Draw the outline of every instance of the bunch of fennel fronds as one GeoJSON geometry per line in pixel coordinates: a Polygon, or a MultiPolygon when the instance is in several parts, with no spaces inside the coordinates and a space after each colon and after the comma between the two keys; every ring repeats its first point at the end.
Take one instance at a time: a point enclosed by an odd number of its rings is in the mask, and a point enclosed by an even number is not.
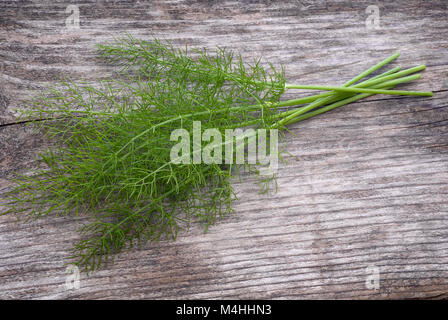
{"type": "MultiPolygon", "coordinates": [[[[7,214],[15,214],[26,219],[34,219],[49,215],[76,215],[87,212],[91,221],[80,229],[81,239],[74,247],[69,261],[88,271],[101,267],[126,247],[130,247],[163,237],[175,238],[180,228],[187,225],[192,218],[208,226],[215,223],[216,218],[232,211],[232,202],[236,198],[230,181],[240,167],[232,164],[206,164],[202,163],[174,164],[170,159],[170,133],[177,128],[191,129],[193,121],[201,121],[202,129],[215,128],[221,130],[246,127],[284,130],[288,124],[295,123],[374,94],[432,96],[432,92],[418,92],[390,90],[397,85],[418,79],[420,74],[410,75],[426,68],[422,65],[402,71],[397,67],[369,79],[365,78],[398,57],[398,52],[340,86],[329,87],[286,84],[283,68],[278,70],[271,64],[266,69],[258,59],[252,64],[244,63],[241,57],[219,47],[212,55],[205,50],[177,50],[167,42],[158,40],[142,41],[128,36],[106,45],[99,45],[99,54],[108,62],[120,68],[114,80],[100,81],[95,85],[62,80],[58,88],[54,88],[33,100],[24,113],[52,142],[49,148],[39,155],[40,168],[32,174],[18,176],[13,187],[6,195],[7,214]],[[279,100],[286,89],[311,89],[326,91],[312,96],[285,101],[279,100]]],[[[248,164],[241,167],[257,173],[257,166],[248,164]]],[[[259,176],[262,181],[276,178],[259,176]]]]}

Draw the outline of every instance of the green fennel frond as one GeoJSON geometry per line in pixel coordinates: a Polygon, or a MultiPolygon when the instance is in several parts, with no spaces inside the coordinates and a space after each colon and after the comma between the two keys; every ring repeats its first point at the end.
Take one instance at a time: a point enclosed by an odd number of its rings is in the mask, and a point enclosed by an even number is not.
{"type": "MultiPolygon", "coordinates": [[[[123,249],[166,238],[174,240],[180,230],[189,226],[191,221],[199,221],[206,229],[220,217],[232,212],[232,204],[236,197],[232,184],[232,178],[242,170],[258,173],[259,163],[238,166],[233,164],[173,163],[169,153],[174,143],[170,139],[172,131],[180,128],[192,132],[195,121],[200,121],[203,130],[215,128],[224,134],[225,129],[251,127],[261,129],[285,129],[287,124],[293,123],[374,94],[378,90],[387,91],[396,85],[414,80],[420,76],[403,77],[424,67],[400,73],[395,69],[359,83],[355,83],[394,59],[394,57],[368,70],[349,84],[309,97],[286,101],[279,101],[287,87],[284,70],[258,60],[246,64],[240,56],[221,48],[212,53],[204,49],[177,49],[167,42],[156,39],[146,41],[127,36],[109,44],[98,46],[100,56],[119,69],[115,79],[92,84],[62,79],[58,85],[32,100],[22,115],[31,119],[38,130],[44,133],[51,143],[39,156],[39,168],[31,174],[18,175],[14,185],[6,196],[8,210],[4,214],[16,214],[29,220],[51,215],[69,215],[88,214],[91,221],[80,229],[81,239],[74,247],[69,261],[89,272],[106,265],[123,249]],[[292,105],[296,108],[284,110],[292,105]]],[[[260,182],[266,189],[275,177],[260,176],[260,182]]],[[[203,148],[208,143],[201,141],[203,148]]]]}

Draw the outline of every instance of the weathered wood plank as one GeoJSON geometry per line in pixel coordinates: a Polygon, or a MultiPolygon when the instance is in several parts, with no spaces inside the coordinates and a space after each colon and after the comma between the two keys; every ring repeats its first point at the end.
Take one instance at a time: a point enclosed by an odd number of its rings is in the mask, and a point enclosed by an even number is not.
{"type": "Polygon", "coordinates": [[[448,25],[446,1],[398,1],[380,4],[380,30],[371,30],[365,27],[367,1],[266,1],[262,2],[202,1],[73,1],[80,9],[80,30],[68,30],[65,25],[67,1],[7,1],[0,3],[0,126],[0,190],[8,187],[13,173],[33,168],[35,153],[45,142],[23,124],[5,125],[17,121],[14,109],[22,106],[23,101],[65,73],[72,78],[92,80],[109,76],[111,69],[96,59],[94,46],[126,31],[139,38],[164,37],[179,45],[214,47],[219,44],[240,51],[246,57],[262,57],[276,64],[284,64],[291,82],[330,84],[340,83],[397,50],[403,54],[393,65],[407,67],[424,62],[428,67],[420,81],[402,87],[417,90],[433,89],[437,94],[432,98],[418,98],[377,96],[290,127],[295,136],[287,135],[282,143],[291,155],[279,172],[278,191],[267,196],[257,194],[256,178],[248,177],[234,183],[239,199],[235,205],[236,213],[223,219],[205,234],[196,226],[181,234],[177,242],[164,241],[118,256],[114,265],[88,276],[82,275],[79,290],[66,290],[64,258],[78,235],[76,231],[85,218],[48,218],[28,224],[16,224],[5,217],[0,217],[0,298],[72,298],[76,299],[165,298],[417,298],[446,297],[448,290],[448,216],[447,203],[448,183],[448,62],[446,33],[448,25]],[[366,287],[369,266],[378,267],[380,274],[380,289],[375,291],[366,287]]]}

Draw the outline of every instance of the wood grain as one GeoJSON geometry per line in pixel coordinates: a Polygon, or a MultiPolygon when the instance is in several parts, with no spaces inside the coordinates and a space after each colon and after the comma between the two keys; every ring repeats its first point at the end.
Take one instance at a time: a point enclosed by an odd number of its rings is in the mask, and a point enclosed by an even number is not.
{"type": "Polygon", "coordinates": [[[17,112],[24,100],[55,81],[63,73],[74,79],[92,80],[109,76],[112,70],[96,58],[95,45],[127,32],[137,37],[148,39],[153,35],[171,40],[174,44],[213,48],[219,44],[239,51],[247,58],[263,57],[265,61],[285,65],[289,81],[310,84],[339,84],[396,51],[401,51],[401,57],[391,65],[407,67],[425,63],[428,67],[420,81],[400,87],[404,89],[435,91],[434,98],[420,98],[376,96],[293,126],[282,144],[291,155],[279,171],[278,191],[267,196],[258,194],[255,178],[248,176],[234,183],[239,199],[235,204],[236,213],[221,220],[205,234],[196,226],[182,233],[176,242],[163,241],[118,256],[114,265],[90,275],[81,274],[80,289],[66,290],[65,259],[85,218],[49,218],[26,224],[17,224],[6,217],[0,217],[0,299],[161,299],[228,298],[303,299],[447,298],[448,294],[448,80],[447,1],[429,1],[242,1],[71,1],[80,9],[80,30],[68,30],[65,26],[67,1],[7,1],[0,2],[0,190],[6,190],[14,173],[32,170],[36,152],[46,143],[28,127],[17,122],[17,112]],[[370,30],[365,25],[368,5],[378,5],[380,12],[380,30],[370,30]],[[380,289],[366,288],[369,266],[378,267],[380,274],[380,289]]]}

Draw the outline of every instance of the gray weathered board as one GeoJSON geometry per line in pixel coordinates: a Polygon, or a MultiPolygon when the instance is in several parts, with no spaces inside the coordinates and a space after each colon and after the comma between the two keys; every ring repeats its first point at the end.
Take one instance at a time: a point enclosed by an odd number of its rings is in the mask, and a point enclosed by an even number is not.
{"type": "Polygon", "coordinates": [[[293,126],[281,145],[292,155],[278,173],[278,191],[267,196],[258,194],[255,177],[247,177],[234,183],[239,199],[235,204],[235,213],[222,219],[205,234],[197,226],[180,234],[177,242],[162,241],[118,256],[114,265],[90,275],[81,274],[80,289],[67,289],[65,257],[78,237],[77,229],[83,224],[84,218],[49,218],[24,224],[16,224],[6,217],[0,217],[0,298],[52,299],[183,298],[265,298],[269,299],[338,298],[446,298],[448,294],[448,32],[447,1],[240,1],[111,1],[107,0],[23,1],[1,0],[0,5],[0,190],[7,190],[14,173],[32,170],[36,151],[42,147],[42,139],[16,120],[15,108],[64,73],[73,78],[91,81],[109,76],[111,69],[96,58],[94,45],[127,33],[149,40],[153,35],[171,40],[176,45],[213,48],[218,45],[237,50],[246,58],[263,56],[265,61],[284,65],[291,83],[338,85],[398,50],[402,55],[392,66],[410,67],[421,63],[428,66],[420,81],[400,87],[409,90],[434,90],[434,98],[375,96],[293,126]],[[71,4],[79,8],[80,29],[72,29],[73,6],[65,10],[71,4]],[[368,284],[377,270],[379,274],[379,290],[368,284]],[[379,8],[379,20],[371,18],[374,11],[366,10],[370,4],[379,8]]]}

